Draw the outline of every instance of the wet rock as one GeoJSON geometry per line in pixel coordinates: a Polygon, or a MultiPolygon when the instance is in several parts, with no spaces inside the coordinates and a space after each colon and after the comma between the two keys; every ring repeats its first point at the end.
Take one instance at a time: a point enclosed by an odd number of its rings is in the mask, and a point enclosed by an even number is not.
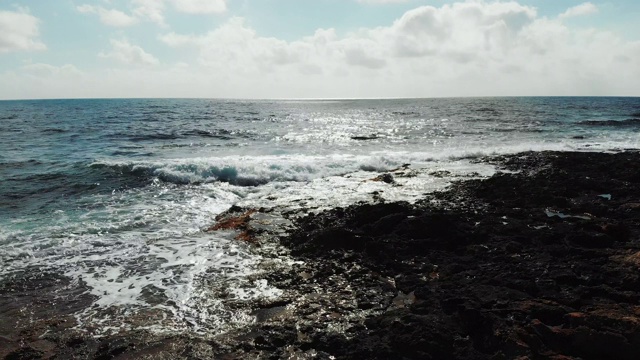
{"type": "Polygon", "coordinates": [[[33,360],[42,358],[43,353],[34,349],[30,348],[22,348],[12,352],[7,355],[4,359],[7,360],[33,360]]]}
{"type": "Polygon", "coordinates": [[[259,210],[255,209],[249,209],[245,211],[235,205],[233,207],[216,217],[216,224],[206,229],[205,231],[209,232],[221,230],[238,230],[239,232],[235,238],[237,240],[254,243],[256,242],[255,235],[255,230],[250,224],[251,217],[259,210]],[[239,210],[241,213],[237,214],[239,210]]]}
{"type": "Polygon", "coordinates": [[[389,173],[385,173],[374,178],[371,180],[374,181],[383,182],[389,184],[394,184],[395,182],[394,176],[389,173]]]}
{"type": "Polygon", "coordinates": [[[602,232],[610,236],[614,239],[618,241],[628,241],[630,236],[630,231],[629,227],[623,224],[607,223],[601,226],[602,232]]]}
{"type": "Polygon", "coordinates": [[[361,140],[359,141],[368,140],[373,140],[378,138],[378,135],[374,134],[370,134],[372,135],[364,136],[352,136],[351,139],[354,140],[361,140]]]}
{"type": "Polygon", "coordinates": [[[252,214],[256,213],[258,211],[255,209],[251,209],[244,211],[238,215],[234,214],[232,210],[240,209],[236,207],[232,207],[231,209],[224,213],[216,217],[217,223],[205,231],[213,231],[222,230],[237,229],[245,227],[250,218],[252,214]]]}
{"type": "Polygon", "coordinates": [[[604,248],[612,246],[614,242],[614,239],[606,234],[598,233],[579,233],[577,234],[571,234],[567,235],[567,241],[568,241],[577,245],[589,248],[604,248]]]}
{"type": "MultiPolygon", "coordinates": [[[[417,205],[399,204],[360,205],[313,215],[297,222],[299,231],[285,241],[298,255],[315,262],[331,262],[335,268],[345,268],[340,261],[354,262],[394,280],[391,288],[401,291],[391,296],[387,310],[366,320],[367,330],[352,338],[316,336],[314,346],[339,358],[503,358],[532,357],[555,358],[599,358],[636,356],[630,339],[640,338],[640,334],[628,316],[598,315],[592,310],[611,303],[632,304],[637,300],[640,282],[635,274],[640,258],[632,248],[637,242],[639,219],[628,205],[638,187],[636,178],[624,163],[638,160],[637,154],[528,153],[494,160],[516,173],[501,173],[487,180],[471,180],[455,184],[450,190],[432,195],[430,199],[417,205]],[[618,188],[619,194],[604,202],[597,196],[618,188]],[[559,213],[579,215],[548,217],[545,212],[551,207],[559,213]],[[339,249],[347,253],[324,252],[320,249],[339,249]]],[[[374,309],[373,302],[360,295],[359,308],[374,309]]],[[[322,273],[314,275],[314,281],[323,282],[322,273]]],[[[356,293],[367,294],[361,287],[356,293]]],[[[363,283],[357,286],[374,286],[363,283]]]]}
{"type": "Polygon", "coordinates": [[[264,322],[273,319],[286,316],[288,312],[286,306],[273,306],[275,307],[264,308],[256,310],[253,314],[256,318],[256,322],[264,322]]]}
{"type": "Polygon", "coordinates": [[[103,342],[99,347],[95,355],[95,360],[105,360],[112,359],[124,353],[135,349],[135,345],[127,339],[123,338],[119,338],[112,340],[103,342]]]}

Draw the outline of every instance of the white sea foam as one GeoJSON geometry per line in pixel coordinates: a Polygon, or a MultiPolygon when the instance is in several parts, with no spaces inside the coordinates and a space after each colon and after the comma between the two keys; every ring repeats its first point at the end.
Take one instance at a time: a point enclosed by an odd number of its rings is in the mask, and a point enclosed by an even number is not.
{"type": "MultiPolygon", "coordinates": [[[[202,228],[211,225],[216,214],[226,209],[239,199],[235,193],[225,190],[226,184],[188,187],[156,186],[86,198],[79,204],[92,208],[79,211],[56,211],[49,224],[35,231],[29,229],[0,232],[0,242],[5,244],[0,255],[0,276],[7,277],[28,267],[32,271],[53,271],[67,276],[78,286],[87,287],[87,294],[95,297],[92,305],[76,315],[81,329],[91,329],[96,333],[135,328],[146,328],[159,331],[220,331],[252,321],[247,311],[227,308],[227,301],[246,301],[277,296],[280,291],[263,282],[256,286],[262,258],[254,253],[246,246],[217,233],[203,233],[202,228]],[[219,295],[223,292],[231,294],[225,297],[219,295]]],[[[28,218],[19,223],[28,224],[28,218]]]]}
{"type": "Polygon", "coordinates": [[[78,266],[72,267],[65,274],[82,282],[90,288],[90,293],[98,298],[93,305],[77,315],[81,327],[97,323],[108,324],[112,327],[137,328],[147,328],[163,331],[178,331],[186,329],[193,331],[226,331],[232,326],[240,326],[252,321],[247,309],[243,312],[241,307],[228,308],[225,299],[220,294],[242,292],[243,296],[231,297],[231,300],[249,300],[263,298],[271,298],[279,294],[279,290],[272,287],[263,280],[262,286],[254,286],[256,281],[249,277],[259,273],[260,258],[238,243],[211,235],[189,236],[178,240],[171,237],[147,243],[143,248],[126,249],[111,255],[111,260],[92,263],[83,262],[78,266]],[[122,321],[122,316],[149,313],[150,309],[162,315],[161,319],[150,321],[134,317],[132,321],[122,321]]]}
{"type": "Polygon", "coordinates": [[[232,156],[220,157],[173,159],[158,161],[125,162],[111,161],[103,161],[92,164],[117,168],[130,168],[132,171],[146,173],[163,181],[181,184],[221,181],[244,185],[259,185],[267,182],[280,181],[307,181],[328,176],[342,175],[362,169],[381,170],[389,169],[399,164],[399,160],[380,155],[376,156],[345,154],[313,155],[284,155],[232,156]]]}
{"type": "Polygon", "coordinates": [[[251,207],[318,210],[338,206],[345,206],[358,201],[373,201],[372,193],[377,191],[384,200],[416,200],[426,192],[443,188],[450,180],[475,172],[485,176],[492,172],[492,167],[463,160],[434,160],[432,153],[378,152],[364,155],[301,156],[297,155],[180,159],[159,162],[102,163],[108,166],[148,167],[156,174],[173,171],[184,177],[203,179],[213,174],[210,168],[226,166],[238,169],[238,176],[270,178],[270,182],[258,187],[239,186],[223,182],[201,182],[187,186],[157,181],[150,186],[81,198],[74,207],[54,211],[46,226],[28,229],[32,219],[24,218],[14,223],[14,230],[0,234],[0,243],[5,243],[0,258],[4,265],[0,274],[6,276],[25,268],[54,270],[66,275],[95,298],[91,305],[77,314],[80,328],[99,333],[134,328],[142,328],[158,331],[219,331],[251,322],[250,309],[237,306],[237,302],[249,302],[254,299],[278,297],[281,293],[259,277],[263,259],[246,246],[230,239],[231,233],[203,233],[202,229],[213,224],[216,215],[235,204],[251,207]],[[369,181],[380,172],[396,169],[406,160],[412,163],[407,178],[396,173],[396,185],[369,181]],[[449,176],[435,177],[430,172],[448,170],[449,176]]]}
{"type": "Polygon", "coordinates": [[[371,181],[379,174],[362,171],[357,171],[344,176],[331,176],[317,179],[307,182],[271,183],[251,192],[247,192],[239,204],[246,207],[276,207],[289,210],[306,209],[313,211],[318,211],[339,206],[347,206],[357,202],[390,201],[407,201],[411,202],[421,199],[427,193],[446,188],[453,180],[467,178],[471,175],[475,177],[487,177],[494,173],[494,167],[489,165],[473,163],[466,160],[443,162],[434,161],[425,163],[418,167],[414,166],[390,172],[394,177],[394,183],[390,184],[380,181],[371,181]]]}
{"type": "Polygon", "coordinates": [[[604,137],[597,142],[582,139],[546,140],[534,139],[506,139],[502,142],[495,139],[476,138],[472,139],[446,138],[391,148],[387,147],[379,148],[370,144],[353,148],[346,152],[336,152],[330,148],[317,150],[315,154],[293,154],[290,150],[281,154],[240,154],[221,156],[211,156],[187,157],[145,161],[121,160],[103,160],[95,162],[92,166],[126,169],[137,175],[141,174],[165,182],[179,184],[191,184],[221,181],[243,186],[255,186],[273,182],[307,182],[323,178],[348,174],[362,170],[371,171],[385,171],[409,162],[416,167],[427,166],[429,162],[454,160],[462,158],[471,158],[489,155],[515,153],[524,151],[563,150],[605,150],[615,148],[632,148],[639,145],[640,135],[628,135],[630,136],[610,138],[604,137]]]}

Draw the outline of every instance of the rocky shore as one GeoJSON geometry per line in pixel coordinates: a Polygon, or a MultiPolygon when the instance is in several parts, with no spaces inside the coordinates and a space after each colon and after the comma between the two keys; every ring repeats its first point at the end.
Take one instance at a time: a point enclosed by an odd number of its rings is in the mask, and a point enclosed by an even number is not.
{"type": "MultiPolygon", "coordinates": [[[[419,203],[385,203],[363,204],[295,217],[292,213],[290,234],[277,239],[299,263],[267,274],[268,283],[287,291],[276,301],[255,304],[253,327],[211,337],[161,336],[138,332],[95,339],[65,335],[64,324],[59,323],[60,330],[36,336],[25,331],[20,342],[0,336],[0,354],[7,359],[47,358],[146,359],[182,358],[361,359],[640,359],[640,153],[633,151],[610,153],[535,152],[485,159],[502,170],[488,179],[457,182],[445,191],[427,195],[419,203]]],[[[273,240],[255,219],[269,215],[269,210],[235,209],[216,228],[239,228],[238,242],[252,239],[256,247],[273,240]]],[[[401,169],[383,176],[390,187],[401,169]]]]}

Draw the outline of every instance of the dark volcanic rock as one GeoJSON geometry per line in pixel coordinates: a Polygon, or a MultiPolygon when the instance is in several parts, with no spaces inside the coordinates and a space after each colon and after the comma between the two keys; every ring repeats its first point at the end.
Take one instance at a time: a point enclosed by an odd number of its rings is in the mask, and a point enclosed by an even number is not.
{"type": "Polygon", "coordinates": [[[351,139],[356,140],[371,140],[378,139],[378,135],[374,134],[370,134],[372,135],[362,136],[352,136],[351,139]]]}
{"type": "Polygon", "coordinates": [[[394,279],[397,294],[386,309],[370,315],[363,329],[349,337],[318,335],[312,346],[338,358],[487,359],[508,359],[521,356],[547,358],[564,356],[588,359],[616,358],[625,359],[640,358],[640,307],[636,306],[640,297],[638,235],[640,216],[632,204],[638,203],[640,177],[634,167],[640,157],[637,153],[549,153],[520,154],[490,160],[518,173],[499,173],[489,179],[459,182],[446,191],[431,195],[415,206],[404,203],[353,206],[310,215],[298,221],[298,231],[282,241],[308,262],[328,264],[338,274],[355,262],[366,271],[394,279]]]}

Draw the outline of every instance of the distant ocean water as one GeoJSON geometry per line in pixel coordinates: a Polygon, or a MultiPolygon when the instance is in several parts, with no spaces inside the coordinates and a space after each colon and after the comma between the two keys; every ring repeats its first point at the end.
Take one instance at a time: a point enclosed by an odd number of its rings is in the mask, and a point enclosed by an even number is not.
{"type": "MultiPolygon", "coordinates": [[[[85,297],[85,304],[67,309],[84,329],[99,327],[101,331],[140,327],[161,331],[218,331],[253,320],[246,312],[238,311],[237,302],[276,297],[283,292],[260,279],[262,257],[225,233],[207,233],[202,230],[213,224],[216,216],[235,204],[286,211],[304,209],[311,212],[373,199],[374,192],[386,200],[417,200],[425,193],[446,186],[451,180],[472,176],[491,176],[493,167],[472,162],[480,156],[534,150],[604,151],[640,148],[640,98],[538,98],[492,98],[312,101],[255,101],[147,99],[0,101],[0,284],[20,279],[41,278],[57,279],[51,296],[66,304],[77,297],[85,297]],[[408,163],[415,176],[399,180],[401,187],[365,180],[408,163]],[[145,321],[128,321],[138,315],[145,321]]],[[[0,316],[12,316],[15,305],[0,302],[0,316]]]]}

